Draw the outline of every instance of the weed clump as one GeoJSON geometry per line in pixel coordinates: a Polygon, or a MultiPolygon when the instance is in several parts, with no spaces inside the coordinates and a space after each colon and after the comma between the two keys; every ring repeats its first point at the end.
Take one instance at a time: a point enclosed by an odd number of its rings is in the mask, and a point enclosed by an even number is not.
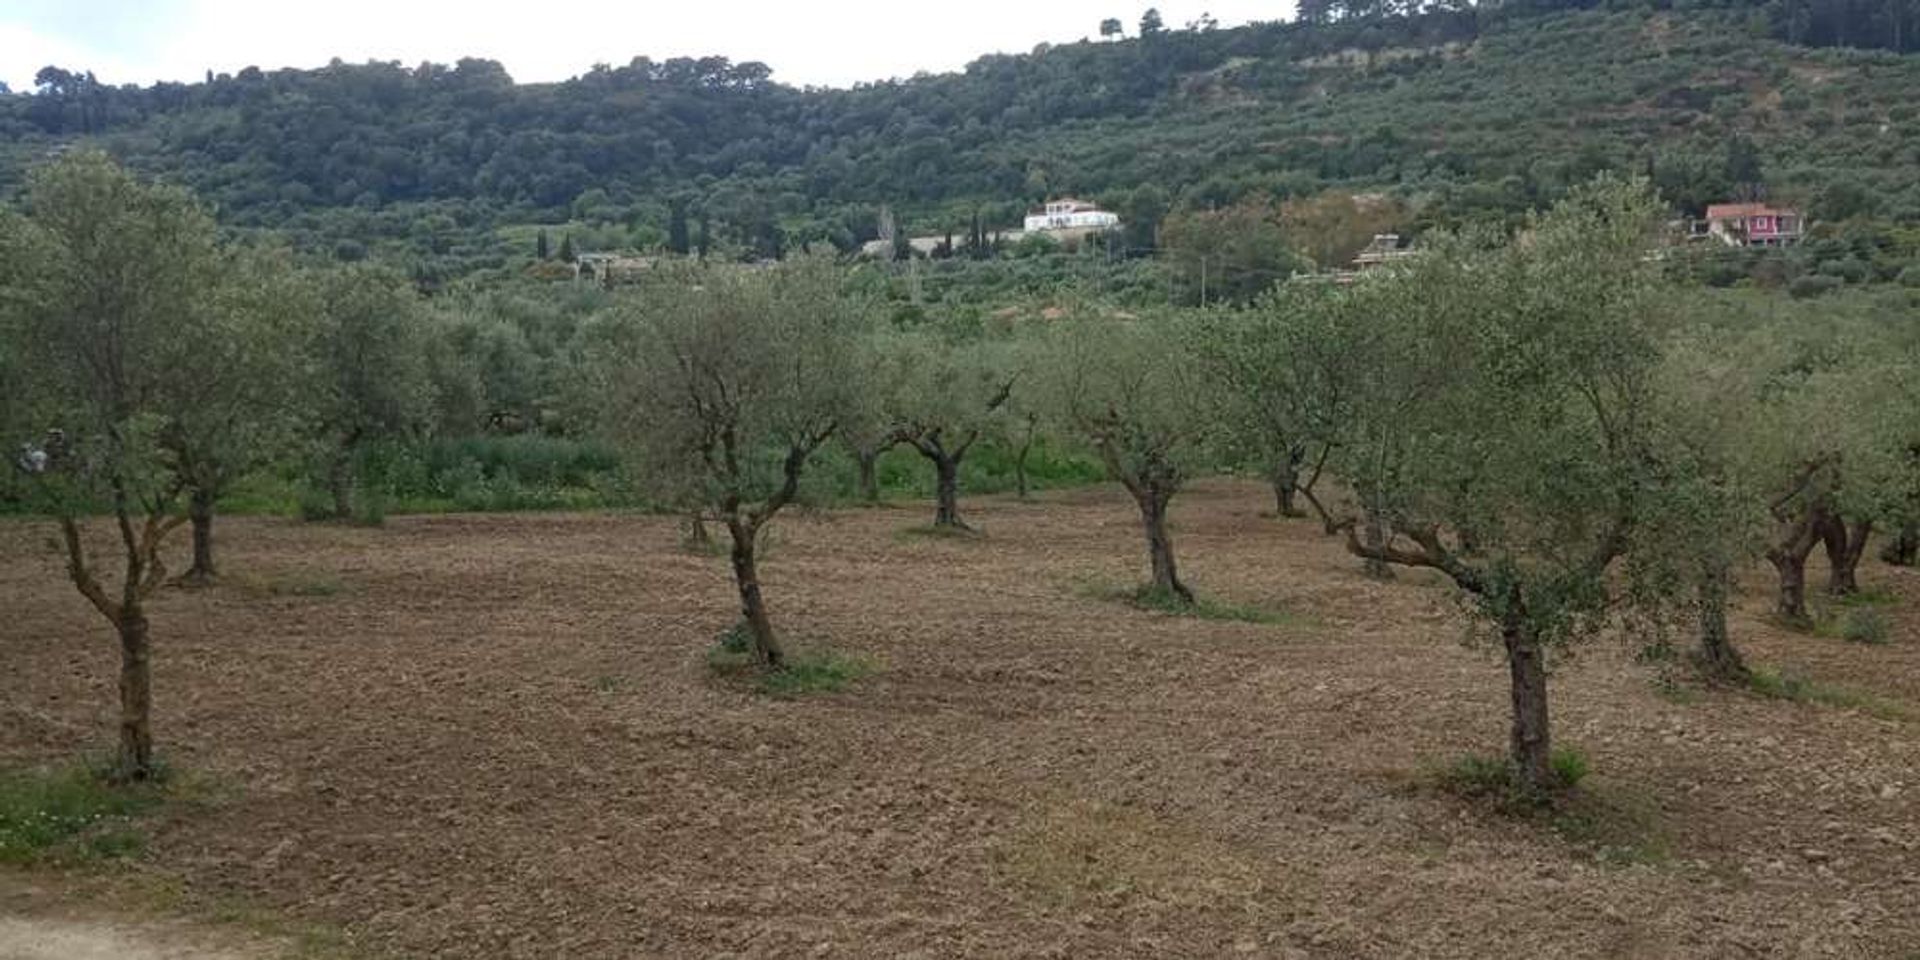
{"type": "Polygon", "coordinates": [[[54,769],[17,770],[0,773],[0,863],[27,865],[49,859],[88,861],[129,857],[144,850],[145,838],[133,818],[158,806],[164,798],[164,787],[156,782],[120,785],[111,782],[110,771],[73,765],[54,769]]]}

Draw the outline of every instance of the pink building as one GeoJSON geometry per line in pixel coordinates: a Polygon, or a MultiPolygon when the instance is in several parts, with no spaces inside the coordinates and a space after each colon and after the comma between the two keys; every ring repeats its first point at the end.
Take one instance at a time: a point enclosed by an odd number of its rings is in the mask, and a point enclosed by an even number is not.
{"type": "Polygon", "coordinates": [[[1772,207],[1763,203],[1711,204],[1707,209],[1705,220],[1707,234],[1735,247],[1784,246],[1799,242],[1803,238],[1804,220],[1799,211],[1772,207]]]}

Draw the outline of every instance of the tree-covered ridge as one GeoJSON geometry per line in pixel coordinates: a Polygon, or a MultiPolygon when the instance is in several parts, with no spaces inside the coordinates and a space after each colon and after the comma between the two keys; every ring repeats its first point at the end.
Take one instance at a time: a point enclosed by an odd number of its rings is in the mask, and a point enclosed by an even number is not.
{"type": "MultiPolygon", "coordinates": [[[[1647,173],[1683,209],[1751,190],[1810,205],[1815,217],[1920,220],[1920,190],[1908,175],[1920,154],[1910,90],[1920,89],[1920,60],[1892,53],[1791,46],[1780,41],[1794,4],[1733,2],[1704,9],[1561,10],[1538,2],[1461,8],[1337,7],[1317,22],[1154,30],[1117,42],[1079,42],[978,59],[962,72],[834,90],[801,90],[774,82],[766,65],[713,58],[600,66],[566,83],[515,85],[498,63],[330,65],[316,70],[245,71],[200,83],[110,88],[83,72],[43,70],[39,93],[0,98],[0,189],[62,142],[94,139],[138,168],[185,183],[216,204],[227,223],[284,230],[303,246],[358,257],[370,241],[453,271],[502,259],[500,225],[571,220],[603,228],[596,246],[718,245],[761,256],[826,242],[845,250],[873,236],[880,204],[891,205],[910,232],[964,231],[977,211],[993,226],[1012,226],[1026,204],[1049,195],[1087,194],[1121,210],[1222,206],[1251,194],[1283,198],[1333,186],[1400,193],[1439,223],[1493,216],[1512,221],[1605,167],[1647,173]],[[1748,149],[1751,183],[1729,155],[1748,149]]],[[[1809,26],[1795,36],[1860,43],[1859,30],[1816,35],[1809,26]]]]}

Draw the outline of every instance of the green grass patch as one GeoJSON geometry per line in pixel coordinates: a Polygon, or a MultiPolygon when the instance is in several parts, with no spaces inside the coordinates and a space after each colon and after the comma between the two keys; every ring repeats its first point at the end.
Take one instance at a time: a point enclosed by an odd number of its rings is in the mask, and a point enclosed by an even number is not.
{"type": "Polygon", "coordinates": [[[165,798],[165,785],[155,784],[111,785],[99,771],[79,764],[60,767],[0,772],[0,863],[29,864],[44,861],[94,861],[135,856],[145,848],[145,837],[135,818],[158,807],[165,798]]]}
{"type": "Polygon", "coordinates": [[[758,680],[758,688],[767,694],[784,697],[839,691],[852,682],[872,672],[872,665],[865,659],[824,652],[790,657],[781,668],[764,673],[758,680]]]}
{"type": "Polygon", "coordinates": [[[328,573],[283,572],[268,574],[250,573],[221,578],[243,593],[256,598],[302,597],[307,598],[331,597],[343,593],[347,587],[338,576],[328,573]]]}
{"type": "MultiPolygon", "coordinates": [[[[1536,803],[1538,798],[1529,798],[1520,787],[1513,767],[1507,758],[1481,755],[1466,755],[1438,770],[1435,775],[1436,784],[1445,792],[1469,798],[1492,798],[1519,803],[1536,803]]],[[[1552,751],[1550,764],[1561,790],[1572,790],[1591,772],[1588,761],[1579,751],[1567,748],[1552,751]]]]}
{"type": "Polygon", "coordinates": [[[1909,719],[1913,714],[1904,705],[1857,691],[1818,683],[1794,672],[1755,667],[1751,670],[1749,683],[1752,690],[1763,697],[1807,704],[1815,704],[1844,709],[1857,709],[1882,719],[1909,719]]]}
{"type": "Polygon", "coordinates": [[[813,652],[789,656],[779,669],[767,669],[759,661],[753,650],[751,633],[745,623],[737,623],[721,634],[706,655],[708,667],[720,676],[751,681],[754,687],[762,693],[780,697],[793,697],[840,690],[852,682],[872,672],[873,666],[869,660],[828,652],[813,652]]]}
{"type": "Polygon", "coordinates": [[[1860,589],[1852,594],[1832,599],[1831,603],[1840,608],[1883,607],[1899,605],[1900,599],[1898,595],[1885,587],[1877,586],[1860,589]]]}

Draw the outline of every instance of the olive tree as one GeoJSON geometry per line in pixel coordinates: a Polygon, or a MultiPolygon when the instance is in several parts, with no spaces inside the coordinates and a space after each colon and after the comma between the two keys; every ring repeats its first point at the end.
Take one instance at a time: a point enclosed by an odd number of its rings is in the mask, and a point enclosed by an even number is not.
{"type": "Polygon", "coordinates": [[[893,439],[914,449],[934,467],[936,500],[935,527],[967,528],[958,511],[959,470],[970,449],[995,426],[1014,385],[1002,350],[984,341],[957,342],[936,332],[911,332],[892,336],[893,367],[898,373],[892,405],[893,439]]]}
{"type": "Polygon", "coordinates": [[[1349,395],[1358,381],[1352,337],[1359,327],[1342,301],[1355,299],[1346,291],[1327,285],[1292,284],[1278,290],[1247,310],[1212,310],[1202,315],[1194,342],[1222,440],[1223,462],[1263,474],[1272,486],[1278,517],[1304,516],[1296,501],[1305,498],[1332,532],[1333,519],[1314,492],[1343,427],[1349,395]]]}
{"type": "Polygon", "coordinates": [[[1742,683],[1750,673],[1729,631],[1728,612],[1736,571],[1764,554],[1771,524],[1768,509],[1771,473],[1755,469],[1760,434],[1768,428],[1769,409],[1757,401],[1770,370],[1753,348],[1767,346],[1748,332],[1695,324],[1668,337],[1652,382],[1653,413],[1646,454],[1659,483],[1649,485],[1640,498],[1627,557],[1626,587],[1638,600],[1629,608],[1644,614],[1635,625],[1653,633],[1653,648],[1666,648],[1665,632],[1670,622],[1692,630],[1697,640],[1691,659],[1709,681],[1742,683]]]}
{"type": "Polygon", "coordinates": [[[291,452],[298,437],[307,368],[301,346],[314,314],[311,290],[277,257],[255,252],[236,254],[201,308],[205,335],[194,350],[183,351],[175,370],[193,389],[192,402],[174,411],[159,439],[171,466],[185,486],[191,528],[192,562],[182,579],[203,584],[216,575],[212,529],[216,502],[232,483],[291,452]]]}
{"type": "Polygon", "coordinates": [[[186,519],[178,510],[185,483],[167,462],[161,438],[197,404],[200,385],[189,375],[191,354],[221,339],[207,295],[219,280],[215,225],[182,190],[142,183],[99,153],[77,153],[33,173],[26,194],[28,216],[0,220],[0,315],[4,315],[5,349],[13,359],[4,413],[34,505],[57,522],[68,575],[79,593],[114,627],[119,644],[119,733],[115,775],[132,781],[156,774],[152,728],[151,641],[146,602],[166,580],[161,545],[186,519]],[[112,527],[121,569],[117,584],[94,555],[83,528],[103,512],[112,527]]]}
{"type": "MultiPolygon", "coordinates": [[[[1399,346],[1370,375],[1432,385],[1420,404],[1393,412],[1410,424],[1358,423],[1347,439],[1356,463],[1366,463],[1376,445],[1391,468],[1374,476],[1389,509],[1386,541],[1367,543],[1347,526],[1348,550],[1379,562],[1436,569],[1449,578],[1498,637],[1508,665],[1512,721],[1508,748],[1515,785],[1541,797],[1559,785],[1552,764],[1547,678],[1549,648],[1592,633],[1602,625],[1609,601],[1608,569],[1629,547],[1635,513],[1658,478],[1646,455],[1661,303],[1656,274],[1644,255],[1657,221],[1657,204],[1644,185],[1602,181],[1574,192],[1551,212],[1533,219],[1520,241],[1491,249],[1465,242],[1436,242],[1415,264],[1369,281],[1399,288],[1398,309],[1373,318],[1399,346]]],[[[1360,403],[1355,419],[1378,418],[1383,411],[1360,403]]]]}
{"type": "Polygon", "coordinates": [[[312,374],[306,412],[316,436],[324,480],[335,520],[352,517],[360,463],[373,443],[404,436],[422,427],[431,415],[434,401],[433,381],[429,373],[426,333],[416,295],[402,277],[381,268],[354,266],[337,270],[320,278],[316,322],[310,327],[306,351],[312,374]]]}
{"type": "Polygon", "coordinates": [[[906,353],[896,346],[894,336],[864,336],[853,346],[855,377],[861,388],[851,395],[839,419],[835,438],[856,463],[858,495],[863,502],[871,505],[880,502],[878,464],[881,456],[901,442],[896,408],[903,389],[906,374],[901,363],[906,353]]]}
{"type": "Polygon", "coordinates": [[[1168,517],[1170,501],[1197,470],[1207,464],[1209,419],[1200,368],[1190,347],[1191,331],[1181,315],[1169,313],[1137,318],[1082,316],[1055,322],[1039,336],[1032,366],[1042,404],[1063,431],[1083,437],[1093,448],[1111,476],[1127,490],[1139,509],[1150,567],[1149,591],[1178,602],[1191,603],[1195,597],[1179,577],[1168,517]]]}
{"type": "Polygon", "coordinates": [[[629,450],[662,499],[724,525],[731,537],[731,564],[744,620],[758,659],[770,669],[783,666],[783,652],[766,609],[755,554],[761,530],[800,494],[803,474],[859,392],[856,344],[869,328],[870,306],[844,293],[841,274],[824,263],[797,261],[775,267],[692,267],[662,272],[608,319],[594,357],[594,379],[605,395],[607,436],[629,450]]]}
{"type": "Polygon", "coordinates": [[[1739,466],[1758,491],[1754,502],[1771,526],[1764,554],[1778,575],[1776,614],[1792,623],[1808,620],[1805,562],[1814,550],[1825,545],[1829,561],[1828,593],[1841,596],[1858,590],[1856,568],[1877,525],[1884,523],[1897,529],[1913,519],[1913,469],[1910,451],[1920,436],[1920,406],[1914,398],[1916,358],[1912,347],[1883,325],[1838,315],[1777,321],[1742,314],[1747,322],[1735,347],[1750,368],[1749,383],[1739,396],[1754,412],[1739,435],[1739,466]]]}

